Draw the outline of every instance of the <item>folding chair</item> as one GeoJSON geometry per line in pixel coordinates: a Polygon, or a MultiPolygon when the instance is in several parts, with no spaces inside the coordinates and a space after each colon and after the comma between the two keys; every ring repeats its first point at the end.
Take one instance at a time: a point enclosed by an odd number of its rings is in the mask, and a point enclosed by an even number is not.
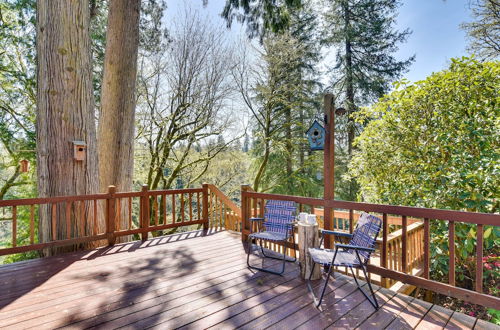
{"type": "Polygon", "coordinates": [[[295,248],[294,251],[294,258],[290,260],[286,258],[286,244],[291,239],[293,244],[295,244],[293,229],[293,225],[295,220],[296,207],[294,202],[288,201],[269,200],[266,204],[264,218],[250,218],[251,222],[251,231],[257,222],[258,231],[250,233],[248,237],[247,264],[249,268],[279,275],[283,273],[285,268],[285,262],[296,262],[295,248]],[[276,271],[269,269],[261,268],[250,265],[250,256],[252,248],[252,240],[259,240],[260,248],[264,258],[271,258],[283,261],[281,271],[276,271]],[[283,255],[281,259],[270,255],[266,255],[261,241],[267,241],[277,243],[283,243],[283,255]]]}
{"type": "Polygon", "coordinates": [[[348,238],[350,239],[349,244],[335,244],[335,249],[309,248],[309,252],[314,262],[312,270],[307,282],[307,286],[313,297],[314,302],[317,308],[320,308],[321,303],[330,277],[335,266],[344,266],[350,269],[358,288],[372,305],[376,309],[380,308],[367,275],[366,266],[370,258],[371,253],[375,251],[374,246],[382,224],[382,220],[372,215],[363,212],[360,216],[356,227],[352,234],[341,232],[323,230],[320,245],[321,246],[325,234],[348,238]],[[328,268],[327,275],[319,300],[316,297],[311,285],[311,277],[317,264],[324,266],[323,268],[328,268]],[[370,296],[362,289],[352,268],[361,269],[370,291],[370,296]]]}

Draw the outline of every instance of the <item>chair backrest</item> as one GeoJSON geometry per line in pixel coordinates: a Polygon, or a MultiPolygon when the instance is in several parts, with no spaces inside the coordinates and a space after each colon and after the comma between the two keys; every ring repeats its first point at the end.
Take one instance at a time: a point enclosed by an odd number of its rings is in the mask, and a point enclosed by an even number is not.
{"type": "Polygon", "coordinates": [[[284,234],[286,233],[291,234],[293,227],[290,223],[295,222],[296,208],[295,202],[289,201],[269,200],[266,204],[265,209],[264,220],[265,218],[264,225],[266,231],[283,233],[284,234]]]}
{"type": "MultiPolygon", "coordinates": [[[[353,236],[349,244],[369,248],[374,248],[378,234],[379,234],[382,224],[382,220],[374,216],[363,212],[360,216],[355,229],[353,232],[353,236]]],[[[364,259],[363,262],[366,263],[370,257],[370,252],[366,251],[359,251],[360,257],[364,259]]]]}

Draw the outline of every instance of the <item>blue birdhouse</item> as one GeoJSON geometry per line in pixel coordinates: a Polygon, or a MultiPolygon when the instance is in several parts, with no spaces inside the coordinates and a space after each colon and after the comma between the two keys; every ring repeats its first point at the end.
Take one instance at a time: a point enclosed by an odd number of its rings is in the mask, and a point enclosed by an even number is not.
{"type": "Polygon", "coordinates": [[[308,137],[309,145],[310,143],[310,148],[312,151],[319,150],[324,150],[325,136],[325,129],[316,119],[306,133],[308,137]]]}

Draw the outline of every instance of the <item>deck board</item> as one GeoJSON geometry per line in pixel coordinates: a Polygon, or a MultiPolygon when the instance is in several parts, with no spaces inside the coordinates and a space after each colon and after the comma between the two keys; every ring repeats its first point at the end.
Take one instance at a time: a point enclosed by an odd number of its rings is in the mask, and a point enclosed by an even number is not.
{"type": "MultiPolygon", "coordinates": [[[[497,328],[493,324],[481,322],[464,314],[456,313],[374,285],[381,308],[378,312],[367,302],[350,277],[335,273],[335,280],[330,282],[324,300],[322,313],[314,307],[304,281],[298,277],[299,272],[297,264],[287,263],[284,276],[251,271],[246,266],[246,254],[239,235],[228,232],[213,233],[202,237],[199,231],[152,239],[148,241],[124,243],[111,247],[75,252],[57,256],[0,266],[0,328],[17,329],[46,329],[63,328],[72,329],[95,328],[99,329],[130,328],[173,328],[194,329],[207,328],[226,329],[243,328],[247,329],[332,328],[395,329],[420,327],[425,328],[486,328],[497,328]]],[[[265,261],[268,267],[279,267],[279,261],[265,261]]],[[[318,291],[322,282],[316,280],[313,284],[318,291]]]]}

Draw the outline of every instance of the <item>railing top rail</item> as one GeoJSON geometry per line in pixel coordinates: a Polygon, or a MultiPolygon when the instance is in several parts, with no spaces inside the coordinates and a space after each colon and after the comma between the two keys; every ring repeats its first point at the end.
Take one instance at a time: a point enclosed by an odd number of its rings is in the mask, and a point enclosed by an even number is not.
{"type": "Polygon", "coordinates": [[[333,208],[339,208],[350,209],[389,214],[393,214],[423,218],[444,220],[478,224],[500,226],[500,214],[458,211],[454,210],[435,209],[403,206],[398,206],[379,204],[375,204],[355,202],[335,200],[326,200],[325,204],[333,208]]]}
{"type": "Polygon", "coordinates": [[[289,195],[271,194],[267,193],[249,192],[243,192],[244,195],[251,198],[255,198],[271,200],[280,200],[293,201],[297,203],[308,205],[319,206],[325,206],[325,200],[319,198],[315,198],[296,196],[289,195]]]}
{"type": "MultiPolygon", "coordinates": [[[[39,204],[46,204],[66,202],[107,199],[111,197],[111,193],[99,193],[97,194],[66,196],[45,197],[24,199],[0,200],[0,207],[21,206],[39,204]]],[[[176,194],[183,193],[200,193],[204,190],[200,188],[187,188],[185,189],[157,190],[148,190],[148,195],[176,194]]],[[[144,193],[140,191],[134,192],[118,192],[113,195],[115,198],[138,197],[144,193]]]]}
{"type": "Polygon", "coordinates": [[[18,206],[38,204],[46,204],[63,202],[70,201],[96,200],[102,199],[106,199],[110,197],[110,193],[102,193],[98,194],[70,196],[43,197],[39,198],[20,199],[4,200],[0,200],[0,207],[18,206]]]}
{"type": "Polygon", "coordinates": [[[251,198],[257,198],[294,201],[303,204],[317,206],[321,206],[339,209],[359,210],[367,212],[372,212],[390,214],[432,219],[454,221],[477,224],[500,226],[500,214],[472,212],[414,207],[377,204],[335,200],[325,200],[317,198],[313,198],[296,196],[251,192],[243,192],[244,195],[251,198]]]}

